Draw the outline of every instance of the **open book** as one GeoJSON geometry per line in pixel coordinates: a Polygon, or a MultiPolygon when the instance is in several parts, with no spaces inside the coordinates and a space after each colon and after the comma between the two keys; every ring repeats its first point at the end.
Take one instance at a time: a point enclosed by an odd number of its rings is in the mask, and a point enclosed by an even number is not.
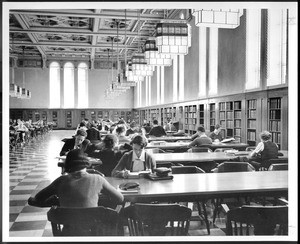
{"type": "Polygon", "coordinates": [[[130,173],[128,176],[128,179],[135,179],[139,178],[143,176],[152,173],[148,170],[145,171],[131,172],[130,173]]]}

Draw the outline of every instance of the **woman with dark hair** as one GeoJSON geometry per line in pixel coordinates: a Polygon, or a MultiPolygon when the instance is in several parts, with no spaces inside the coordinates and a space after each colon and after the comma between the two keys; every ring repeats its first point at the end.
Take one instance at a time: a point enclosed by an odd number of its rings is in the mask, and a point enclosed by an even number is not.
{"type": "Polygon", "coordinates": [[[114,151],[114,149],[117,143],[117,138],[116,136],[112,134],[107,134],[109,135],[106,135],[102,142],[103,147],[102,148],[99,152],[95,153],[93,153],[93,157],[99,158],[102,162],[102,164],[94,167],[94,169],[95,169],[101,172],[106,176],[110,176],[112,171],[122,156],[122,153],[119,151],[114,151]]]}
{"type": "Polygon", "coordinates": [[[125,178],[129,178],[132,173],[134,172],[145,171],[149,171],[151,174],[156,166],[156,163],[152,156],[145,151],[144,149],[147,144],[146,140],[143,136],[139,135],[135,135],[132,139],[130,143],[132,147],[131,151],[124,154],[115,168],[113,169],[112,174],[113,177],[125,178]]]}
{"type": "Polygon", "coordinates": [[[100,193],[108,196],[112,203],[121,204],[124,199],[123,195],[112,186],[105,178],[98,174],[89,174],[86,169],[89,165],[88,160],[84,153],[79,149],[73,149],[67,154],[65,164],[65,169],[68,174],[59,177],[48,186],[37,193],[35,197],[30,197],[28,200],[29,205],[37,206],[38,205],[43,205],[46,201],[48,199],[53,196],[57,196],[59,200],[59,205],[62,207],[79,207],[81,208],[96,207],[100,204],[99,199],[100,193]]]}

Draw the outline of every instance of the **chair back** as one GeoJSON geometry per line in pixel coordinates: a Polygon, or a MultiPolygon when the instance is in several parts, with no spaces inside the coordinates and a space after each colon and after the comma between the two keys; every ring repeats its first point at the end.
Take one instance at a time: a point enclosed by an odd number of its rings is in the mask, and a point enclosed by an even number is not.
{"type": "Polygon", "coordinates": [[[165,151],[159,148],[152,148],[151,150],[153,154],[160,153],[165,153],[165,151]]]}
{"type": "Polygon", "coordinates": [[[216,152],[223,152],[227,150],[235,150],[232,148],[217,148],[213,151],[216,152]]]}
{"type": "Polygon", "coordinates": [[[182,146],[184,147],[175,148],[173,152],[176,153],[180,153],[187,152],[189,149],[190,148],[186,146],[182,146]]]}
{"type": "Polygon", "coordinates": [[[280,163],[278,164],[271,164],[269,168],[267,169],[270,171],[286,170],[288,170],[288,164],[286,163],[280,163]]]}
{"type": "Polygon", "coordinates": [[[47,213],[48,221],[52,222],[51,223],[53,236],[102,236],[117,235],[118,225],[119,219],[119,215],[114,209],[106,208],[101,206],[92,208],[69,208],[53,206],[47,213]]]}
{"type": "Polygon", "coordinates": [[[216,173],[229,172],[240,172],[255,171],[255,168],[250,164],[246,162],[224,162],[220,164],[214,169],[212,169],[212,172],[216,173]]]}
{"type": "Polygon", "coordinates": [[[167,235],[174,236],[183,236],[187,235],[190,223],[191,214],[192,210],[185,206],[177,204],[145,204],[137,203],[125,208],[123,212],[125,217],[128,221],[129,232],[131,236],[163,236],[167,235]]]}
{"type": "Polygon", "coordinates": [[[212,150],[210,148],[206,147],[192,147],[194,148],[190,148],[187,152],[212,152],[212,150]]]}
{"type": "Polygon", "coordinates": [[[205,171],[200,168],[196,166],[173,166],[171,167],[172,173],[173,174],[186,174],[201,173],[205,173],[205,171]]]}
{"type": "Polygon", "coordinates": [[[227,211],[226,234],[229,235],[250,235],[250,225],[254,225],[254,235],[287,235],[288,229],[288,206],[266,206],[244,205],[244,206],[227,211]],[[240,226],[238,229],[238,222],[240,226]]]}
{"type": "Polygon", "coordinates": [[[263,161],[262,160],[261,167],[265,170],[266,170],[273,164],[288,164],[288,159],[286,158],[276,158],[274,159],[270,159],[263,161]]]}

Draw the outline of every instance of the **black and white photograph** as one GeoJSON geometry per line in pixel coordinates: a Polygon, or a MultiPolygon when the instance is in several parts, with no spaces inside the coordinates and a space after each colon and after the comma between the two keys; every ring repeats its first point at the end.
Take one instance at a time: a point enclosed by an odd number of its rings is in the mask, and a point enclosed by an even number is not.
{"type": "Polygon", "coordinates": [[[1,233],[3,242],[167,242],[227,242],[298,241],[298,2],[107,2],[9,2],[2,2],[1,64],[2,68],[1,154],[2,214],[1,233]]]}

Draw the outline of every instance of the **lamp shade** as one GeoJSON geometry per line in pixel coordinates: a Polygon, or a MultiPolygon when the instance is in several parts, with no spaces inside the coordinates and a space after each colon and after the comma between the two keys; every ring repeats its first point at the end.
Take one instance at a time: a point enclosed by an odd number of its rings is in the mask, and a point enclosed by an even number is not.
{"type": "Polygon", "coordinates": [[[162,54],[171,54],[178,55],[182,54],[185,55],[188,53],[188,49],[191,45],[191,29],[190,25],[183,23],[169,23],[165,22],[167,23],[158,23],[156,27],[156,45],[158,48],[158,52],[162,54]]]}
{"type": "Polygon", "coordinates": [[[172,58],[171,54],[163,54],[158,52],[158,49],[156,45],[156,41],[154,40],[148,40],[145,42],[144,49],[145,58],[146,60],[148,65],[161,66],[171,66],[172,64],[172,58]]]}
{"type": "Polygon", "coordinates": [[[131,61],[132,63],[132,67],[133,75],[144,76],[152,76],[155,68],[152,66],[148,65],[144,55],[143,53],[139,53],[134,55],[133,56],[131,61]]]}
{"type": "Polygon", "coordinates": [[[10,83],[10,88],[9,95],[12,97],[20,97],[21,95],[21,87],[20,87],[13,83],[10,83]]]}
{"type": "Polygon", "coordinates": [[[243,10],[241,9],[192,9],[192,14],[195,18],[195,25],[199,27],[201,26],[206,27],[228,28],[232,29],[238,27],[240,24],[240,18],[243,14],[243,10]]]}

